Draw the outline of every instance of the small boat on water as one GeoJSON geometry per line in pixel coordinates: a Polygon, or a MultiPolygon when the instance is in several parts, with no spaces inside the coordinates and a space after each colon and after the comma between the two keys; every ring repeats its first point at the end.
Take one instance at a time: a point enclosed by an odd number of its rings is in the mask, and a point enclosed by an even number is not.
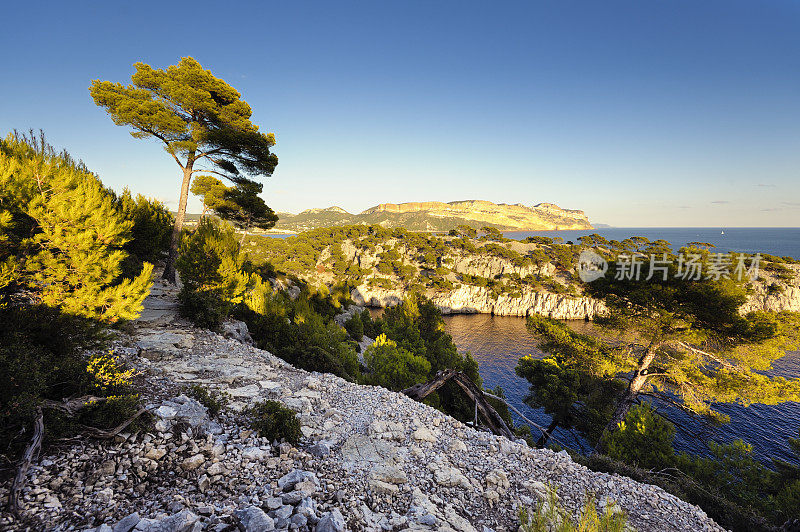
{"type": "Polygon", "coordinates": [[[724,235],[725,234],[723,229],[721,232],[721,235],[724,235]]]}

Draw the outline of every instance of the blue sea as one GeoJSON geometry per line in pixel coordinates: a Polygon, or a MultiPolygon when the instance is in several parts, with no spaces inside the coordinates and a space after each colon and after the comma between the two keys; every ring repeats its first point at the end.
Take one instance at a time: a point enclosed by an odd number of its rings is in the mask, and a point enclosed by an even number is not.
{"type": "MultiPolygon", "coordinates": [[[[486,387],[502,386],[510,402],[534,422],[544,426],[549,424],[551,418],[540,409],[534,409],[523,403],[529,388],[527,381],[517,376],[514,371],[520,357],[527,355],[542,356],[526,329],[524,318],[483,315],[454,315],[444,317],[447,331],[461,351],[470,351],[478,363],[486,387]]],[[[800,404],[792,402],[774,406],[756,405],[745,407],[738,405],[718,405],[718,409],[731,417],[731,423],[714,427],[702,419],[689,416],[679,410],[663,405],[656,406],[677,422],[676,448],[696,454],[708,454],[707,441],[728,442],[740,438],[753,445],[756,457],[767,464],[774,458],[797,462],[787,443],[788,438],[797,438],[800,427],[800,404]]],[[[574,241],[580,236],[597,233],[609,239],[621,240],[631,236],[643,236],[651,240],[664,239],[672,243],[675,248],[692,241],[712,242],[720,252],[738,251],[752,253],[758,252],[781,256],[800,257],[800,228],[610,228],[585,231],[506,232],[506,237],[518,239],[533,235],[555,236],[574,241]]],[[[800,352],[790,352],[775,363],[773,374],[789,378],[800,376],[800,352]]],[[[578,450],[586,449],[586,442],[570,431],[559,429],[555,436],[563,444],[578,450]]],[[[581,320],[571,325],[576,328],[592,327],[581,320]]]]}
{"type": "Polygon", "coordinates": [[[594,234],[598,234],[610,240],[621,240],[633,236],[642,236],[651,240],[663,239],[671,243],[676,250],[689,242],[703,242],[713,244],[716,252],[729,252],[764,253],[780,256],[800,257],[800,228],[654,228],[603,228],[588,230],[550,231],[516,231],[503,233],[507,238],[520,239],[535,235],[539,236],[558,237],[577,243],[579,237],[594,234]]]}

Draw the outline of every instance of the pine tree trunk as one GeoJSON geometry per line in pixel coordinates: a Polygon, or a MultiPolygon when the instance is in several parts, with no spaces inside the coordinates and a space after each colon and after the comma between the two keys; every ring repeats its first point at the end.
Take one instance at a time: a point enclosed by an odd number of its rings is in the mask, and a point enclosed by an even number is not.
{"type": "Polygon", "coordinates": [[[618,430],[620,424],[625,418],[628,412],[635,402],[639,394],[644,387],[649,377],[648,370],[656,355],[655,349],[651,349],[640,359],[636,371],[627,388],[623,397],[618,404],[611,419],[605,427],[599,444],[602,448],[603,437],[607,434],[618,430]]]}
{"type": "Polygon", "coordinates": [[[536,444],[536,448],[540,449],[545,447],[550,438],[550,437],[559,424],[559,418],[554,415],[550,424],[546,430],[541,436],[536,444]]]}
{"type": "Polygon", "coordinates": [[[177,258],[180,233],[184,221],[189,189],[192,176],[192,162],[190,158],[183,170],[183,179],[177,212],[171,238],[169,253],[165,266],[163,275],[163,279],[173,284],[176,282],[175,265],[175,261],[177,258]]]}

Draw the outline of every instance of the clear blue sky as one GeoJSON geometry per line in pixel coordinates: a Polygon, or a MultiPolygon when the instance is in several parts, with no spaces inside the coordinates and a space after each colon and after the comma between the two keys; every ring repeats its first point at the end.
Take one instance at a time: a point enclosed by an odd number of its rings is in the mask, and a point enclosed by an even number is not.
{"type": "Polygon", "coordinates": [[[265,185],[264,197],[275,210],[292,211],[338,204],[354,213],[381,202],[475,199],[528,204],[549,202],[586,211],[592,221],[622,226],[800,226],[800,1],[629,1],[487,2],[255,2],[251,4],[216,2],[14,2],[4,6],[0,48],[0,130],[43,128],[52,143],[83,159],[107,184],[156,197],[175,207],[180,176],[176,165],[155,142],[134,139],[93,104],[86,89],[92,79],[128,82],[136,60],[162,69],[189,54],[238,89],[254,110],[253,122],[277,136],[278,169],[265,185]]]}

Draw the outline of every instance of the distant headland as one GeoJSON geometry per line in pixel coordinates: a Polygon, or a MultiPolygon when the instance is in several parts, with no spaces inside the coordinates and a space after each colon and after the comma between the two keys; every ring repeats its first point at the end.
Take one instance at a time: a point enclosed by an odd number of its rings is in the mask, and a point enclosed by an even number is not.
{"type": "Polygon", "coordinates": [[[580,210],[565,209],[550,203],[541,203],[531,206],[520,204],[497,204],[483,199],[447,202],[436,202],[384,203],[367,209],[358,214],[353,214],[339,207],[308,209],[298,214],[280,213],[275,230],[300,231],[321,227],[360,224],[368,225],[378,224],[388,228],[401,227],[418,231],[446,231],[458,225],[467,225],[477,229],[487,225],[502,230],[560,230],[593,228],[584,212],[580,210]]]}

